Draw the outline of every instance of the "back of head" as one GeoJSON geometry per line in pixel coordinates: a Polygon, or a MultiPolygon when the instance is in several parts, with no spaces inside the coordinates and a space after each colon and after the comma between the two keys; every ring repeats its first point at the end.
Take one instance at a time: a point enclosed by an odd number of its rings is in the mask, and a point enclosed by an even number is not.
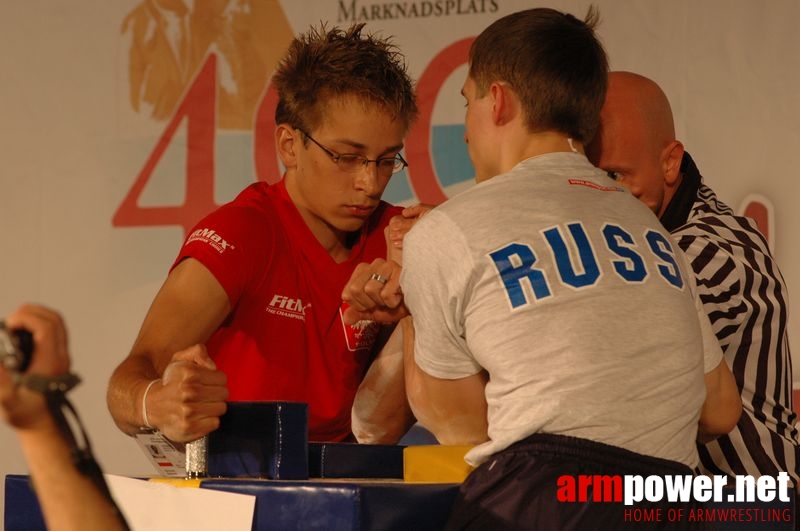
{"type": "Polygon", "coordinates": [[[389,38],[380,38],[363,32],[364,23],[351,25],[347,30],[335,27],[328,30],[324,24],[295,37],[272,78],[280,97],[275,116],[276,123],[286,123],[301,129],[311,130],[318,126],[322,118],[325,103],[331,98],[348,95],[357,97],[366,103],[372,103],[383,107],[392,117],[403,121],[408,128],[418,113],[412,81],[407,73],[403,56],[389,38]]]}
{"type": "MultiPolygon", "coordinates": [[[[653,143],[651,149],[660,150],[669,142],[675,139],[675,130],[671,107],[667,96],[656,82],[639,74],[623,71],[610,72],[606,100],[601,114],[603,128],[615,124],[625,124],[629,134],[645,136],[652,139],[653,143]]],[[[620,141],[626,141],[623,137],[620,141]]]]}
{"type": "Polygon", "coordinates": [[[483,95],[493,81],[507,82],[518,95],[524,110],[527,126],[532,132],[557,131],[583,142],[591,139],[598,125],[600,112],[605,96],[608,65],[606,54],[594,31],[598,18],[597,11],[591,6],[584,22],[572,16],[549,8],[535,8],[510,14],[494,22],[477,37],[470,51],[470,76],[476,83],[479,97],[483,95]]]}
{"type": "Polygon", "coordinates": [[[608,74],[608,86],[604,105],[601,112],[601,123],[596,135],[586,146],[586,155],[595,165],[623,167],[642,171],[640,167],[634,168],[630,157],[646,155],[652,159],[659,158],[663,149],[676,139],[673,118],[669,100],[663,91],[653,80],[635,73],[623,71],[615,71],[608,74]]]}

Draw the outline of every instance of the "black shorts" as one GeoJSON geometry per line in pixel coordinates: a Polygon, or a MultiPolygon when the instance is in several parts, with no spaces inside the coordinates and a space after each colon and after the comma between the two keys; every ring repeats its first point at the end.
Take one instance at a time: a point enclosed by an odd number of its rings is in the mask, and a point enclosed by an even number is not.
{"type": "Polygon", "coordinates": [[[680,463],[643,455],[620,448],[583,439],[547,434],[535,434],[495,454],[471,473],[462,485],[445,530],[484,530],[488,531],[527,530],[561,531],[568,530],[614,530],[618,529],[653,530],[699,530],[714,529],[708,523],[691,521],[684,517],[678,521],[669,521],[667,514],[669,510],[683,509],[684,513],[704,506],[699,502],[671,503],[664,499],[658,502],[640,501],[631,506],[620,502],[594,500],[591,494],[586,501],[559,501],[557,495],[559,489],[558,480],[561,476],[614,476],[637,475],[642,476],[693,475],[693,470],[680,463]],[[658,520],[641,518],[642,514],[659,516],[658,520]]]}

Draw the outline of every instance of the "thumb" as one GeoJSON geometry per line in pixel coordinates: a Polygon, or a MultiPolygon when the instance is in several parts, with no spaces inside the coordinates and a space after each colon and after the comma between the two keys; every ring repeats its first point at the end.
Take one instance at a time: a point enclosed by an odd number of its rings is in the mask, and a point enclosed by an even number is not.
{"type": "Polygon", "coordinates": [[[360,311],[350,306],[342,312],[342,316],[343,322],[347,325],[353,325],[357,323],[362,320],[371,320],[372,316],[371,312],[367,311],[360,311]]]}
{"type": "Polygon", "coordinates": [[[216,365],[209,355],[204,344],[197,344],[178,352],[174,355],[172,361],[185,361],[190,362],[210,370],[216,370],[216,365]]]}

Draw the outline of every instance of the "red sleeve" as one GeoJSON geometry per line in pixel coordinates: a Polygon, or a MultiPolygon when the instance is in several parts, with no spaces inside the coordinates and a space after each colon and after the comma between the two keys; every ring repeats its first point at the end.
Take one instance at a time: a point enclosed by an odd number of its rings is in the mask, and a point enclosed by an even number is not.
{"type": "Polygon", "coordinates": [[[247,290],[247,283],[256,277],[255,263],[262,271],[267,265],[274,242],[274,233],[269,229],[275,225],[267,220],[264,212],[251,207],[229,204],[221,207],[204,218],[191,230],[170,270],[186,258],[194,258],[204,265],[214,276],[226,291],[231,307],[235,307],[241,295],[247,290]]]}

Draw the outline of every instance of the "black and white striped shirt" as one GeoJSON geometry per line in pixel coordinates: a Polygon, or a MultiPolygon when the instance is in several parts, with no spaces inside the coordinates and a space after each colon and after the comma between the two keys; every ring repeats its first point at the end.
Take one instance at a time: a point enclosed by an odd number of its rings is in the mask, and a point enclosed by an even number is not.
{"type": "Polygon", "coordinates": [[[736,379],[743,401],[743,414],[732,432],[711,442],[698,445],[702,472],[708,474],[774,476],[785,470],[798,485],[798,431],[795,425],[796,416],[792,408],[792,369],[787,334],[787,288],[766,240],[751,219],[737,215],[705,185],[691,157],[686,152],[682,164],[683,180],[661,221],[673,235],[687,256],[696,276],[699,294],[726,359],[736,379]]]}

